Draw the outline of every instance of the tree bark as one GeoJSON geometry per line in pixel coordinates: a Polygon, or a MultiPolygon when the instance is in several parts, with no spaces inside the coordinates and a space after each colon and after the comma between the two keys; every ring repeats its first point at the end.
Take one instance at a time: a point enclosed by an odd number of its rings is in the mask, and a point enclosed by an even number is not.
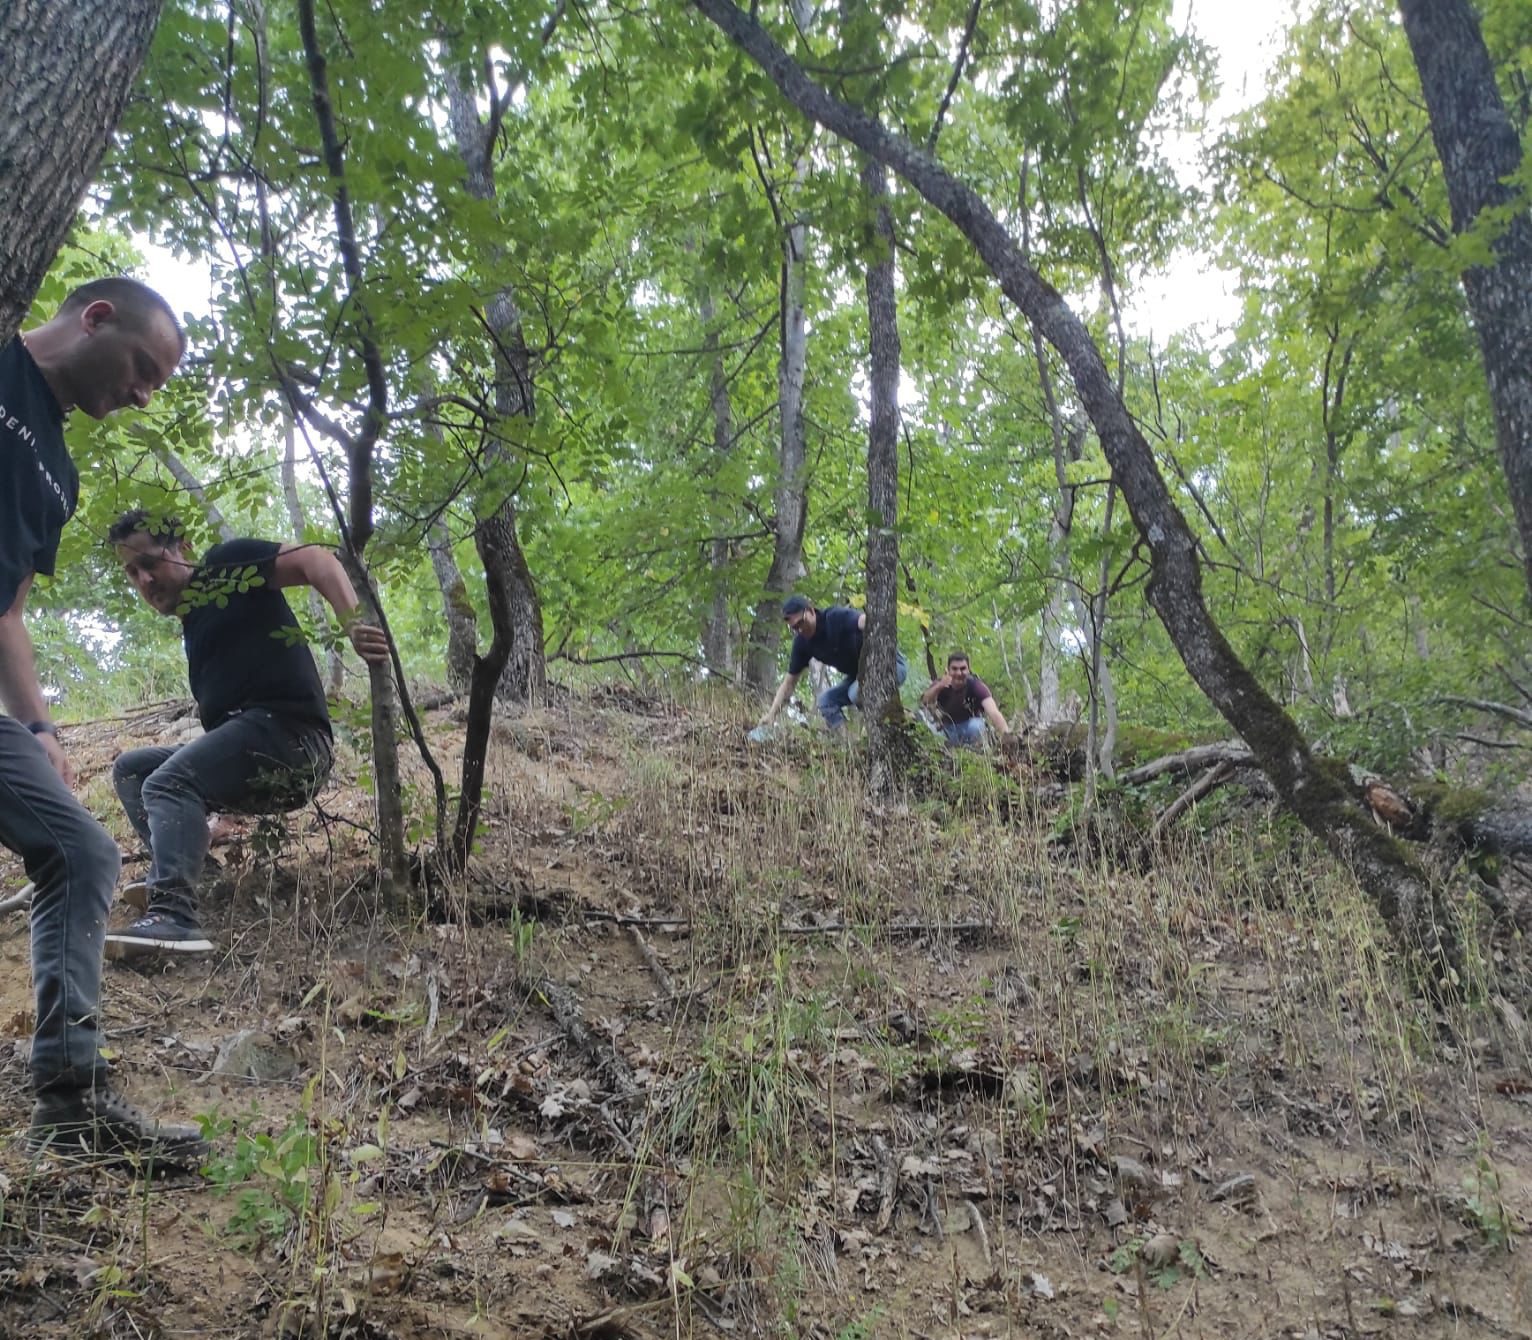
{"type": "Polygon", "coordinates": [[[74,220],[78,206],[101,161],[147,51],[161,7],[160,0],[79,0],[67,4],[54,0],[9,0],[0,7],[0,347],[9,342],[20,326],[45,275],[74,220]]]}
{"type": "Polygon", "coordinates": [[[443,615],[448,634],[446,673],[449,687],[459,694],[468,692],[477,653],[477,613],[469,596],[465,582],[454,556],[451,538],[445,521],[438,519],[427,532],[427,545],[442,601],[443,615]]]}
{"type": "Polygon", "coordinates": [[[865,279],[869,334],[869,430],[867,464],[869,519],[867,546],[867,625],[859,677],[860,704],[870,729],[869,792],[884,797],[893,791],[904,725],[896,676],[898,547],[897,528],[900,345],[897,317],[894,235],[888,200],[886,168],[874,158],[865,157],[860,174],[864,201],[872,216],[872,249],[865,279]]]}
{"type": "MultiPolygon", "coordinates": [[[[727,539],[717,538],[709,542],[708,559],[712,588],[709,612],[702,631],[704,656],[710,672],[720,678],[732,681],[736,675],[734,640],[727,583],[731,547],[727,539]]],[[[732,406],[725,365],[716,327],[716,313],[711,291],[704,290],[701,300],[701,313],[704,326],[703,348],[707,351],[710,376],[709,393],[713,430],[713,449],[716,463],[721,466],[731,451],[733,435],[732,406]]],[[[717,524],[721,518],[714,513],[714,531],[721,534],[724,527],[717,524]]]]}
{"type": "Polygon", "coordinates": [[[208,494],[206,488],[193,472],[185,465],[170,447],[161,442],[156,442],[150,449],[153,455],[194,502],[217,533],[221,542],[226,542],[236,537],[232,527],[208,494]]]}
{"type": "Polygon", "coordinates": [[[1241,661],[1204,606],[1195,538],[1164,484],[1151,449],[1130,414],[1087,330],[1055,289],[1038,274],[983,200],[921,150],[815,84],[754,19],[728,0],[693,0],[693,5],[754,60],[798,109],[893,169],[961,230],[1007,295],[1062,356],[1151,560],[1147,596],[1195,682],[1252,749],[1285,803],[1352,869],[1395,934],[1426,962],[1434,986],[1455,989],[1461,978],[1461,948],[1437,887],[1425,871],[1367,817],[1331,774],[1317,763],[1299,729],[1241,661]]]}
{"type": "MultiPolygon", "coordinates": [[[[307,531],[306,519],[298,489],[296,471],[296,440],[295,427],[291,414],[284,416],[284,452],[281,470],[281,480],[292,539],[296,543],[304,543],[307,531]]],[[[325,682],[328,694],[337,694],[341,688],[344,672],[344,662],[337,644],[328,651],[327,665],[322,663],[318,651],[313,652],[316,668],[325,682]]],[[[311,620],[316,629],[323,629],[327,626],[326,604],[317,591],[310,587],[307,593],[307,601],[311,620]]]]}
{"type": "MultiPolygon", "coordinates": [[[[505,658],[495,691],[513,702],[539,701],[546,691],[546,663],[540,602],[534,580],[519,542],[514,491],[505,485],[513,461],[500,428],[517,418],[530,422],[535,412],[533,369],[514,292],[509,285],[501,285],[489,302],[484,316],[493,340],[494,402],[496,421],[486,449],[490,477],[500,494],[479,517],[474,540],[489,579],[488,563],[502,565],[496,576],[506,599],[497,608],[509,620],[505,658]]],[[[481,120],[474,96],[455,65],[448,64],[444,78],[449,104],[449,123],[466,170],[466,186],[471,196],[498,205],[492,158],[498,125],[481,120]]],[[[498,90],[491,99],[493,107],[501,106],[498,90]]],[[[498,602],[490,600],[491,615],[494,619],[498,602]]],[[[476,668],[476,673],[488,674],[488,666],[476,668]]]]}
{"type": "MultiPolygon", "coordinates": [[[[806,444],[803,415],[803,399],[806,370],[806,271],[807,225],[800,217],[784,229],[780,287],[779,419],[780,423],[777,478],[774,495],[774,537],[772,561],[765,584],[765,595],[757,604],[751,629],[747,662],[747,682],[756,689],[766,689],[776,680],[781,602],[807,572],[801,555],[806,519],[806,444]]],[[[801,179],[806,167],[800,159],[794,176],[801,179]]]]}
{"type": "MultiPolygon", "coordinates": [[[[465,868],[477,834],[494,703],[498,695],[519,702],[538,701],[546,692],[546,664],[541,611],[536,586],[517,537],[515,499],[505,480],[512,459],[501,435],[503,425],[517,419],[531,421],[535,408],[532,366],[515,297],[509,285],[501,285],[488,304],[485,317],[493,343],[495,419],[486,452],[492,486],[504,492],[477,515],[475,545],[484,569],[492,638],[484,656],[475,656],[470,676],[459,802],[449,854],[452,867],[465,868]]],[[[466,170],[468,193],[486,202],[497,203],[492,154],[498,130],[493,113],[488,124],[480,118],[475,99],[457,66],[449,62],[444,80],[448,98],[449,123],[466,170]]],[[[499,90],[492,90],[491,109],[501,107],[499,90]]]]}
{"type": "MultiPolygon", "coordinates": [[[[381,615],[381,605],[362,556],[374,529],[372,457],[387,418],[388,390],[382,355],[375,341],[363,293],[364,283],[344,164],[344,155],[329,90],[327,63],[318,39],[312,0],[298,0],[298,20],[309,73],[311,94],[331,189],[336,236],[355,324],[352,333],[369,392],[360,429],[346,442],[348,469],[348,524],[342,556],[361,599],[381,615]]],[[[398,703],[391,664],[369,665],[375,793],[379,832],[379,863],[384,903],[391,911],[402,908],[410,882],[398,757],[398,703]]]]}
{"type": "Polygon", "coordinates": [[[1466,0],[1399,0],[1400,12],[1417,67],[1448,192],[1454,233],[1461,235],[1477,228],[1492,244],[1492,261],[1465,269],[1462,278],[1489,385],[1499,451],[1520,536],[1526,579],[1532,591],[1532,213],[1525,192],[1514,182],[1522,163],[1521,139],[1501,97],[1474,7],[1466,0]]]}

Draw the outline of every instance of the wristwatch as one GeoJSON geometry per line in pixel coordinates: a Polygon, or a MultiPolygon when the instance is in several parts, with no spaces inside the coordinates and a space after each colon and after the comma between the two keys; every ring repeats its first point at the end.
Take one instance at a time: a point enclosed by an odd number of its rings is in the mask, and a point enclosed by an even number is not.
{"type": "Polygon", "coordinates": [[[35,721],[28,724],[27,729],[34,735],[48,734],[56,738],[58,737],[58,730],[55,724],[50,721],[35,721]]]}

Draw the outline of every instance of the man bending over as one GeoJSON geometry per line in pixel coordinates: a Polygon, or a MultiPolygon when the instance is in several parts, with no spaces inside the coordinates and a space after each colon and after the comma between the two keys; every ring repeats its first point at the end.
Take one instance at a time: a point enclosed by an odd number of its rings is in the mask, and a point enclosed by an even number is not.
{"type": "Polygon", "coordinates": [[[312,585],[329,603],[358,653],[370,663],[388,659],[388,641],[380,629],[362,620],[356,594],[338,558],[326,548],[241,538],[214,545],[198,563],[176,518],[154,516],[140,509],[123,514],[108,533],[130,582],[153,610],[181,621],[191,690],[206,734],[181,747],[143,747],[125,752],[114,763],[113,782],[130,822],[151,853],[145,914],[122,930],[107,933],[107,943],[117,954],[209,952],[212,948],[198,921],[196,895],[209,845],[208,814],[218,812],[267,813],[292,811],[306,804],[324,783],[332,763],[332,735],[325,696],[314,661],[281,589],[312,585]]]}

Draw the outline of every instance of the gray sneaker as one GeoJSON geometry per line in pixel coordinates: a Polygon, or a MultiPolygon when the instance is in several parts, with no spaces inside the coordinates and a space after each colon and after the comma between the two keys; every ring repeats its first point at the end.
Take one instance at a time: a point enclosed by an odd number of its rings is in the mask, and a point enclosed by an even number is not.
{"type": "Polygon", "coordinates": [[[214,946],[194,921],[166,911],[152,911],[122,929],[109,930],[105,938],[107,956],[115,958],[159,952],[194,954],[211,952],[214,946]]]}
{"type": "Polygon", "coordinates": [[[37,1096],[25,1142],[29,1151],[65,1155],[134,1154],[168,1163],[195,1165],[209,1156],[210,1148],[195,1126],[161,1123],[109,1089],[100,1086],[84,1089],[51,1089],[37,1096]]]}

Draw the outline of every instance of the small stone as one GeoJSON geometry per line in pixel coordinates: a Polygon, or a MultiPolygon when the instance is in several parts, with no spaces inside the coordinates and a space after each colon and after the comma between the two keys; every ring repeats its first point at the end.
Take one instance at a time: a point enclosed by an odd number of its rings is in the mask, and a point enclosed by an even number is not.
{"type": "Polygon", "coordinates": [[[1254,1176],[1248,1173],[1241,1173],[1230,1177],[1208,1191],[1208,1199],[1214,1202],[1226,1202],[1238,1206],[1247,1206],[1255,1200],[1257,1188],[1254,1176]]]}
{"type": "Polygon", "coordinates": [[[1161,1232],[1147,1239],[1139,1250],[1139,1257],[1148,1268],[1162,1270],[1172,1265],[1178,1260],[1180,1253],[1180,1241],[1170,1233],[1161,1232]]]}
{"type": "Polygon", "coordinates": [[[247,1029],[234,1034],[220,1044],[212,1068],[213,1075],[264,1082],[284,1081],[296,1077],[300,1069],[298,1060],[287,1048],[264,1032],[247,1029]]]}
{"type": "Polygon", "coordinates": [[[1112,1161],[1113,1170],[1119,1182],[1126,1186],[1141,1188],[1149,1188],[1155,1185],[1155,1180],[1147,1167],[1142,1162],[1127,1156],[1115,1156],[1112,1161]]]}

